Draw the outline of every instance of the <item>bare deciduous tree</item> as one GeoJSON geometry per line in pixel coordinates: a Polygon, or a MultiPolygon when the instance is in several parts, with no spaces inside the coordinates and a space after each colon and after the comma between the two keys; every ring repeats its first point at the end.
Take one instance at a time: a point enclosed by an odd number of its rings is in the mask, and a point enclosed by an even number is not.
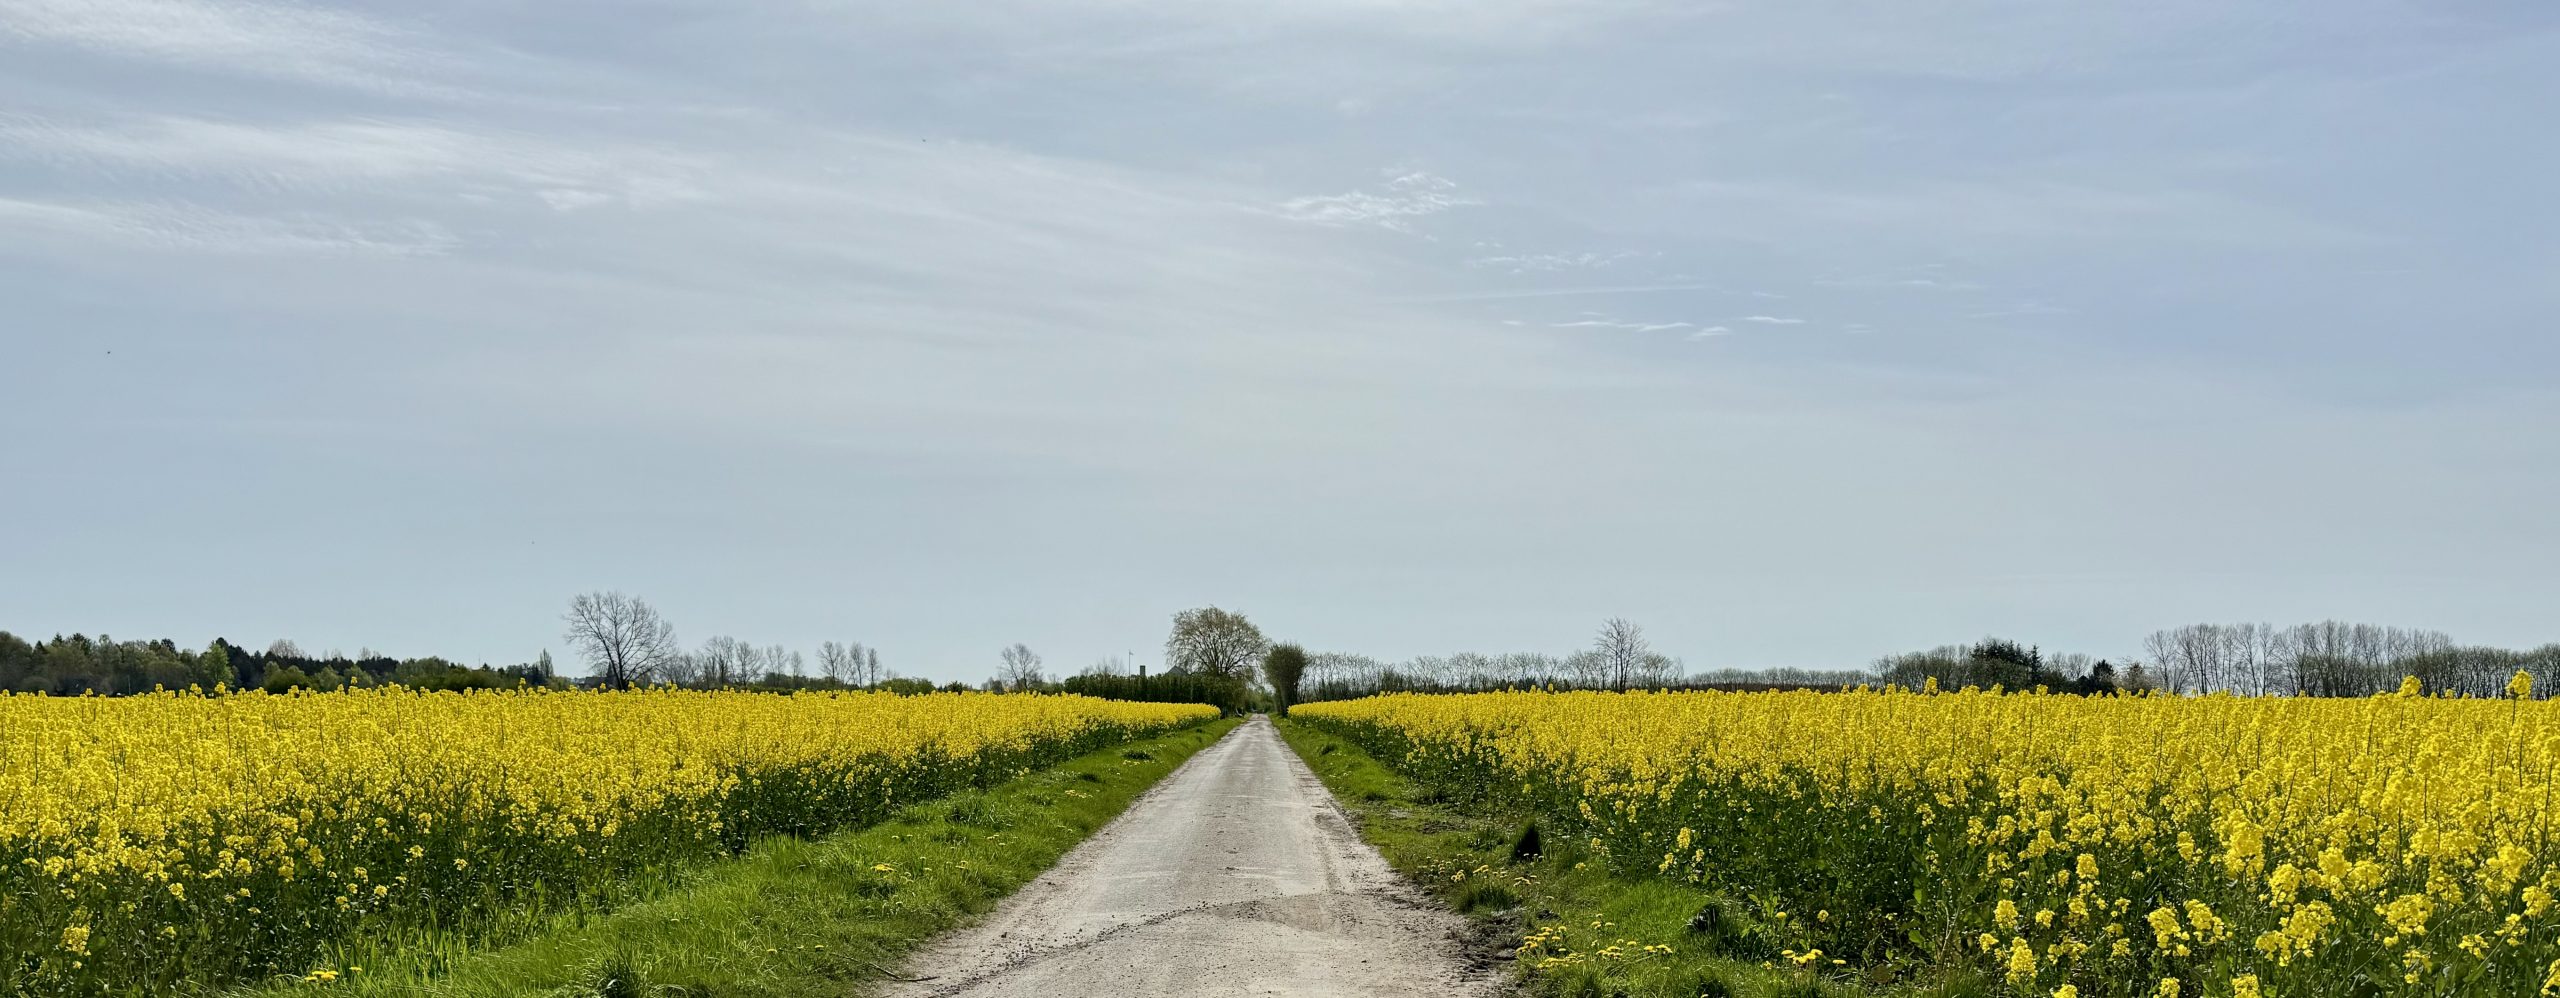
{"type": "Polygon", "coordinates": [[[859,643],[842,643],[827,640],[820,646],[818,658],[821,675],[845,685],[864,685],[866,660],[865,648],[859,643]]]}
{"type": "Polygon", "coordinates": [[[1609,681],[1615,689],[1624,691],[1631,680],[1640,676],[1651,649],[1639,626],[1623,618],[1612,618],[1605,622],[1593,649],[1602,659],[1609,681]]]}
{"type": "Polygon", "coordinates": [[[1632,678],[1635,685],[1645,688],[1657,689],[1675,684],[1682,679],[1685,669],[1678,659],[1656,652],[1647,652],[1642,658],[1632,678]]]}
{"type": "Polygon", "coordinates": [[[755,667],[744,677],[747,682],[761,682],[773,677],[798,677],[805,671],[805,658],[799,653],[776,644],[767,646],[755,656],[755,667]]]}
{"type": "Polygon", "coordinates": [[[1022,691],[1036,688],[1044,681],[1041,672],[1041,658],[1024,644],[1017,643],[1001,650],[1002,666],[996,679],[1006,688],[1015,691],[1022,691]]]}
{"type": "Polygon", "coordinates": [[[751,677],[757,652],[752,644],[733,637],[722,635],[709,638],[692,657],[690,683],[714,687],[723,687],[751,677]]]}
{"type": "Polygon", "coordinates": [[[634,682],[646,682],[678,653],[672,626],[643,600],[617,592],[602,592],[577,595],[563,619],[569,624],[566,637],[596,671],[596,675],[610,688],[627,689],[634,682]]]}
{"type": "Polygon", "coordinates": [[[1562,664],[1564,673],[1573,686],[1584,689],[1602,689],[1609,685],[1612,677],[1609,659],[1596,650],[1584,650],[1567,657],[1562,664]]]}
{"type": "Polygon", "coordinates": [[[703,677],[710,672],[703,656],[697,653],[678,652],[670,657],[662,664],[653,678],[657,681],[684,687],[696,687],[706,685],[703,677]]]}
{"type": "Polygon", "coordinates": [[[2448,636],[2441,632],[2328,621],[2279,629],[2262,623],[2200,624],[2155,632],[2144,641],[2152,667],[2146,675],[2162,688],[2187,693],[2227,690],[2244,693],[2355,696],[2397,688],[2403,675],[2417,675],[2434,690],[2438,677],[2450,688],[2481,687],[2482,696],[2496,691],[2484,678],[2489,667],[2484,660],[2461,659],[2448,636]]]}

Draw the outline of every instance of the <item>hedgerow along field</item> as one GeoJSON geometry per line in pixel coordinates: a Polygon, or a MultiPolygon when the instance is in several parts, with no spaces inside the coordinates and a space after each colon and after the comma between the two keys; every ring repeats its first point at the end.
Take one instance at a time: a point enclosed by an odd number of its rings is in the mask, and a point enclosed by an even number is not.
{"type": "Polygon", "coordinates": [[[2560,764],[2560,706],[2533,700],[2521,675],[2505,700],[2430,698],[2415,686],[2372,699],[2095,697],[1884,691],[1768,693],[1507,693],[1389,696],[1295,707],[1292,718],[1352,742],[1459,808],[1505,809],[1570,840],[1625,879],[1670,878],[1729,900],[1715,932],[1574,947],[1561,932],[1534,934],[1518,953],[1524,965],[1563,968],[1714,944],[1797,973],[1803,983],[1931,992],[1930,982],[1969,981],[1959,992],[2033,996],[2519,996],[2560,993],[2560,870],[2549,861],[2554,764],[2560,764]]]}
{"type": "Polygon", "coordinates": [[[129,698],[0,696],[0,993],[19,995],[168,994],[287,974],[325,981],[358,971],[319,958],[353,940],[469,930],[503,913],[549,911],[611,897],[624,881],[730,854],[760,836],[816,834],[877,821],[899,807],[997,781],[1102,747],[1214,719],[1214,708],[1037,695],[837,693],[787,696],[733,692],[435,693],[386,689],[286,695],[161,694],[129,698]]]}

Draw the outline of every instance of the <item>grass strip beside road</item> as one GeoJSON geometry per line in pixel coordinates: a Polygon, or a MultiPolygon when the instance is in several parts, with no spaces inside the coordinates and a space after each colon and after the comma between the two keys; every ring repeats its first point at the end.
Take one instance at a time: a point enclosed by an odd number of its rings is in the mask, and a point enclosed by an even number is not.
{"type": "Polygon", "coordinates": [[[1111,747],[1000,785],[913,806],[878,824],[813,840],[769,838],[653,897],[606,913],[576,912],[553,917],[512,945],[476,951],[449,941],[427,940],[372,957],[350,954],[333,982],[280,982],[247,995],[347,998],[522,998],[831,998],[873,991],[912,947],[974,917],[1054,865],[1065,853],[1126,809],[1136,797],[1240,722],[1223,720],[1174,733],[1111,747]]]}
{"type": "MultiPolygon", "coordinates": [[[[1756,927],[1764,916],[1693,886],[1664,879],[1626,879],[1609,874],[1604,863],[1591,860],[1587,845],[1542,828],[1533,851],[1520,848],[1528,825],[1518,817],[1443,807],[1427,789],[1395,772],[1355,744],[1303,723],[1281,721],[1282,738],[1305,760],[1392,866],[1474,921],[1480,937],[1473,944],[1519,966],[1523,985],[1531,994],[1593,998],[1850,998],[1871,993],[1841,979],[1839,966],[1798,967],[1781,952],[1763,952],[1756,927]]],[[[1962,986],[1925,992],[1950,998],[1978,993],[1962,986]]]]}

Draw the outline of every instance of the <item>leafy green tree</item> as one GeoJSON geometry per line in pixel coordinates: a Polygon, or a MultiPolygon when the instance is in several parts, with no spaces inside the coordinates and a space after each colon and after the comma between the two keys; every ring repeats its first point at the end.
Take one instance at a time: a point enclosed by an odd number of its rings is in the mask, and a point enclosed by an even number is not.
{"type": "Polygon", "coordinates": [[[270,669],[267,673],[263,687],[266,692],[276,694],[284,693],[299,687],[306,688],[312,686],[311,677],[296,666],[285,666],[280,668],[270,669]]]}
{"type": "Polygon", "coordinates": [[[1290,707],[1297,702],[1300,684],[1308,664],[1308,656],[1301,646],[1288,643],[1273,645],[1265,656],[1262,665],[1264,677],[1273,690],[1278,713],[1285,718],[1290,707]]]}
{"type": "Polygon", "coordinates": [[[16,689],[19,683],[32,677],[36,670],[38,661],[35,647],[23,639],[4,631],[0,631],[0,688],[16,689]]]}
{"type": "Polygon", "coordinates": [[[1251,682],[1253,665],[1268,651],[1269,643],[1260,630],[1242,615],[1212,606],[1178,612],[1165,647],[1165,659],[1170,669],[1251,682]]]}
{"type": "Polygon", "coordinates": [[[233,671],[229,656],[222,642],[217,639],[194,657],[189,672],[189,682],[209,692],[219,685],[233,682],[233,671]]]}

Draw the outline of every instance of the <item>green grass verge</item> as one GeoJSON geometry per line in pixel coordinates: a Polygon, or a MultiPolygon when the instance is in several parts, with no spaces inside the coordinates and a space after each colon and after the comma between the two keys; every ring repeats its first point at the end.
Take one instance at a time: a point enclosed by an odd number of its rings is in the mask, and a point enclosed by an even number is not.
{"type": "Polygon", "coordinates": [[[1586,845],[1541,833],[1532,859],[1519,857],[1529,825],[1517,817],[1444,807],[1427,789],[1396,773],[1351,743],[1304,724],[1282,721],[1279,732],[1356,819],[1365,837],[1397,868],[1477,923],[1480,945],[1517,965],[1523,986],[1530,994],[1579,998],[1847,998],[1889,993],[1957,998],[1992,994],[1992,988],[1972,980],[1942,980],[1924,990],[1865,988],[1848,969],[1822,957],[1801,968],[1769,939],[1782,938],[1772,923],[1816,914],[1755,911],[1700,888],[1666,879],[1629,879],[1612,875],[1589,855],[1586,845]]]}
{"type": "Polygon", "coordinates": [[[335,983],[281,983],[238,993],[243,997],[438,998],[822,998],[870,993],[913,946],[976,916],[1044,871],[1185,760],[1240,723],[1222,720],[1176,733],[1114,746],[997,786],[908,807],[880,824],[812,840],[772,838],[609,912],[554,915],[522,930],[510,946],[476,950],[450,940],[426,939],[400,948],[346,956],[335,983]]]}

